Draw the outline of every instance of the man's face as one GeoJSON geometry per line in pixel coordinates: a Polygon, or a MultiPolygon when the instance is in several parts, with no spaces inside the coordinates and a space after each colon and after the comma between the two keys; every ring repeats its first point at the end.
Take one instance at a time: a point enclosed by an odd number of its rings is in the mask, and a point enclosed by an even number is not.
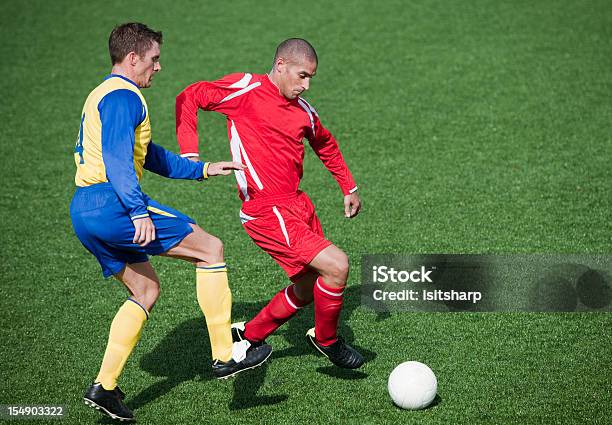
{"type": "Polygon", "coordinates": [[[276,61],[276,65],[279,75],[278,83],[279,89],[282,95],[291,100],[297,97],[309,88],[311,78],[315,75],[317,68],[317,63],[306,58],[287,60],[280,58],[276,61]]]}
{"type": "Polygon", "coordinates": [[[153,75],[161,70],[160,60],[160,47],[158,43],[154,41],[152,47],[146,51],[143,57],[135,55],[134,71],[135,77],[135,83],[142,88],[147,88],[151,86],[153,75]]]}

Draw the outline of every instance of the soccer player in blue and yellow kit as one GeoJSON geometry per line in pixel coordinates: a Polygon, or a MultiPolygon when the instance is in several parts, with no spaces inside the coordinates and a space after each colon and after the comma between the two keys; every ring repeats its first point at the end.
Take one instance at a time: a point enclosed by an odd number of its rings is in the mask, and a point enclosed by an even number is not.
{"type": "Polygon", "coordinates": [[[205,316],[211,344],[214,374],[219,378],[225,378],[263,363],[271,353],[270,345],[232,344],[230,325],[231,299],[221,241],[203,230],[189,217],[152,199],[142,192],[138,183],[145,169],[168,178],[202,180],[215,175],[228,175],[233,170],[243,170],[243,164],[231,162],[208,163],[194,162],[166,150],[151,141],[151,127],[148,108],[140,89],[149,87],[155,73],[162,69],[159,60],[163,34],[138,23],[127,23],[114,28],[109,39],[109,50],[112,62],[112,72],[89,95],[84,105],[75,152],[77,189],[71,203],[70,212],[75,232],[82,244],[98,259],[105,277],[114,276],[124,284],[130,295],[117,313],[111,325],[107,346],[98,376],[85,395],[85,403],[102,411],[114,419],[133,420],[134,416],[123,402],[124,394],[117,386],[117,380],[159,295],[159,280],[148,259],[148,255],[162,255],[188,260],[196,266],[197,299],[205,316]]]}

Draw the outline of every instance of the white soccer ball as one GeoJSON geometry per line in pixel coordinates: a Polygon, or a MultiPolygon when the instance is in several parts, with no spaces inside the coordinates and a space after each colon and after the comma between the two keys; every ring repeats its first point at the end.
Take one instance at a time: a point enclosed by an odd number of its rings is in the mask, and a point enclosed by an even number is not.
{"type": "Polygon", "coordinates": [[[388,379],[388,391],[394,403],[398,406],[405,409],[422,409],[430,405],[437,393],[437,380],[435,375],[431,369],[425,364],[415,361],[407,361],[399,365],[393,370],[388,379]]]}

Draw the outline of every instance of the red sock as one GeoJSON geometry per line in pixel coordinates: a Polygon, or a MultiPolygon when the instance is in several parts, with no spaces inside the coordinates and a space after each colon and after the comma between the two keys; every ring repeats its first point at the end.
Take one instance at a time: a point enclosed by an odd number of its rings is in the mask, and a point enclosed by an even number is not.
{"type": "Polygon", "coordinates": [[[254,342],[263,341],[279,327],[296,314],[298,310],[308,304],[296,297],[294,291],[293,283],[276,294],[272,299],[253,319],[246,323],[245,328],[245,338],[254,342]]]}
{"type": "Polygon", "coordinates": [[[328,286],[320,276],[315,283],[314,288],[315,330],[316,341],[323,346],[328,346],[337,341],[337,330],[338,322],[343,302],[343,292],[344,288],[337,288],[328,286]]]}

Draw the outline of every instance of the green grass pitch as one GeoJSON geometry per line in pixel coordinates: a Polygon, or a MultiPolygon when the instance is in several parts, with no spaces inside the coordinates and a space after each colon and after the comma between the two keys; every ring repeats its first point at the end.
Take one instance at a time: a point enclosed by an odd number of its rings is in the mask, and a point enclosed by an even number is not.
{"type": "MultiPolygon", "coordinates": [[[[189,83],[238,71],[268,72],[277,43],[290,36],[307,37],[319,51],[320,66],[307,97],[336,137],[361,189],[365,210],[355,221],[342,218],[342,193],[311,151],[306,155],[303,188],[313,199],[328,237],[350,255],[352,270],[341,332],[363,350],[369,361],[359,372],[347,373],[333,368],[307,348],[302,336],[313,320],[309,309],[269,339],[276,350],[267,366],[224,383],[212,380],[207,336],[195,296],[194,272],[188,264],[166,259],[153,259],[162,281],[162,295],[120,382],[140,423],[404,423],[408,424],[497,423],[609,423],[612,412],[612,318],[609,313],[405,313],[377,314],[359,305],[360,255],[375,253],[610,253],[612,226],[612,6],[608,0],[474,1],[429,0],[372,2],[363,0],[329,2],[165,1],[95,2],[8,0],[1,4],[0,199],[0,361],[0,404],[57,404],[69,406],[65,423],[107,423],[81,402],[82,393],[97,372],[111,320],[126,295],[116,280],[103,281],[94,258],[85,251],[72,232],[68,209],[73,190],[73,152],[83,100],[110,69],[105,42],[113,25],[134,19],[164,31],[161,72],[145,94],[150,108],[155,142],[175,151],[174,96],[189,83]],[[439,402],[425,411],[412,412],[394,408],[386,392],[386,379],[396,363],[415,359],[431,365],[439,380],[439,402]]],[[[224,241],[235,303],[234,318],[250,318],[286,281],[281,269],[249,240],[238,220],[239,201],[232,176],[201,183],[169,181],[145,172],[143,189],[157,200],[183,210],[224,241]]],[[[221,161],[230,158],[223,117],[209,113],[200,115],[204,157],[221,161]]]]}

